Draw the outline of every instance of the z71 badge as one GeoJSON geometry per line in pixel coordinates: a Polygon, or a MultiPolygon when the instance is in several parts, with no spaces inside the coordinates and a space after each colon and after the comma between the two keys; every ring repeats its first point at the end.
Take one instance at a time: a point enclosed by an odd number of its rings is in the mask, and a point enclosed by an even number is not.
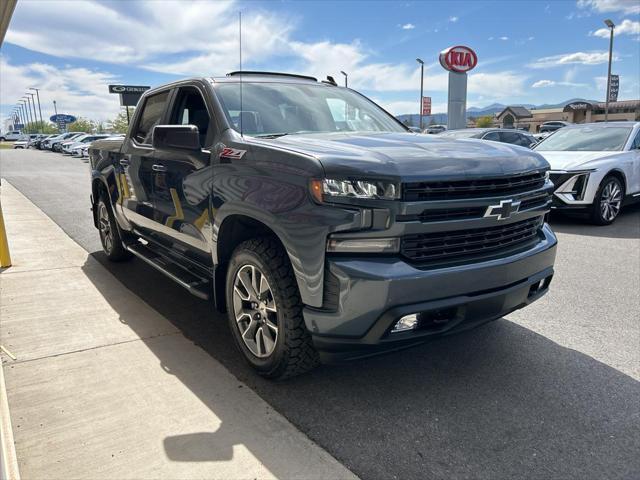
{"type": "Polygon", "coordinates": [[[223,148],[219,155],[220,159],[236,159],[238,160],[242,158],[246,152],[246,150],[235,149],[227,147],[226,147],[224,148],[223,148]]]}

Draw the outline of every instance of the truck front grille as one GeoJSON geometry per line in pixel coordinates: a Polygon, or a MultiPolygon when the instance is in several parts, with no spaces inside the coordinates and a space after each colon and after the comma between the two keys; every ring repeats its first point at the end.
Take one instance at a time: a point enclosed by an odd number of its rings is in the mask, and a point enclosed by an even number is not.
{"type": "Polygon", "coordinates": [[[543,187],[545,182],[545,173],[541,171],[507,177],[484,179],[429,182],[416,182],[402,184],[403,200],[410,201],[451,200],[457,199],[478,198],[500,196],[507,196],[535,190],[543,187]]]}
{"type": "Polygon", "coordinates": [[[521,221],[500,226],[443,232],[438,232],[408,235],[402,238],[401,249],[401,254],[411,262],[436,262],[441,260],[454,261],[476,257],[480,258],[490,254],[494,254],[533,242],[538,238],[538,232],[543,222],[542,217],[538,216],[521,221]]]}

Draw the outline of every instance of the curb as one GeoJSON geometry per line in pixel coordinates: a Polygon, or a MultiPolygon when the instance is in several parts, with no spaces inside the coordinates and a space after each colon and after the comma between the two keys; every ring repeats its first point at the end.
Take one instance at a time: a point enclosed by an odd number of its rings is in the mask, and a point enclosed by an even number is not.
{"type": "Polygon", "coordinates": [[[3,371],[4,365],[0,366],[0,414],[1,418],[0,431],[0,478],[3,480],[20,480],[20,476],[18,466],[11,421],[7,397],[3,371]]]}

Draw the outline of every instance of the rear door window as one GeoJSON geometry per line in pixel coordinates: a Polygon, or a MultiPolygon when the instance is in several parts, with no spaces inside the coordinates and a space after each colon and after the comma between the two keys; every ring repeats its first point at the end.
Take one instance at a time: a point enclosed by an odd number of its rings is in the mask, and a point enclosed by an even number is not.
{"type": "Polygon", "coordinates": [[[133,137],[136,142],[143,144],[151,144],[151,136],[153,129],[153,127],[159,124],[163,116],[169,95],[169,91],[165,91],[146,98],[133,137]]]}
{"type": "Polygon", "coordinates": [[[499,141],[500,141],[499,132],[489,132],[491,133],[487,133],[483,138],[484,140],[499,141]]]}

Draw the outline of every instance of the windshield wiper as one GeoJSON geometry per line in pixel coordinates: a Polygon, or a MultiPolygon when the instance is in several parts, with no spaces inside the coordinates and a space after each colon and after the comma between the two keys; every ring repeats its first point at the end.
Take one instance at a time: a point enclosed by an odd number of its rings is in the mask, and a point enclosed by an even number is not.
{"type": "Polygon", "coordinates": [[[289,132],[283,132],[281,133],[276,133],[262,134],[252,135],[256,138],[278,138],[284,136],[289,135],[289,132]]]}

